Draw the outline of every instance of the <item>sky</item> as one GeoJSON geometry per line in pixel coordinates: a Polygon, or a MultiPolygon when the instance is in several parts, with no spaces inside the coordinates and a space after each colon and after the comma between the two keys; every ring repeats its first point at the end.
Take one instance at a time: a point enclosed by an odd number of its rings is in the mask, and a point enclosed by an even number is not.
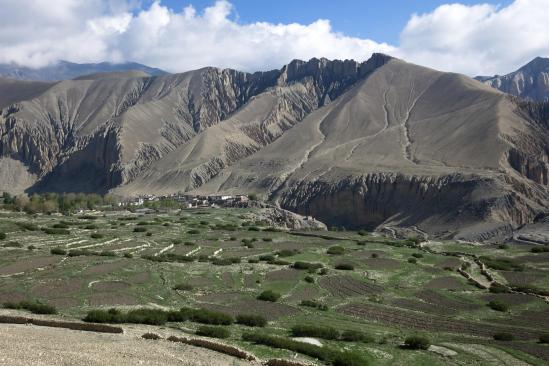
{"type": "Polygon", "coordinates": [[[13,63],[33,67],[40,67],[62,60],[77,62],[115,62],[134,61],[176,73],[207,66],[228,67],[246,71],[268,70],[278,68],[296,58],[307,60],[313,57],[366,60],[375,52],[381,52],[415,63],[441,70],[463,73],[471,76],[509,73],[537,56],[549,57],[549,0],[456,0],[452,2],[432,0],[336,0],[54,0],[0,0],[0,63],[13,63]]]}

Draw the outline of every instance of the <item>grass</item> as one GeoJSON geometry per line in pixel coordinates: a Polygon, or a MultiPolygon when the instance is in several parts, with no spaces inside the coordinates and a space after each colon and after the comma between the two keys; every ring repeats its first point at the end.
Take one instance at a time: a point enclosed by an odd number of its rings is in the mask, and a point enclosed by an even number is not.
{"type": "MultiPolygon", "coordinates": [[[[335,364],[337,354],[341,362],[352,362],[352,353],[361,353],[372,365],[413,364],[440,365],[439,357],[429,352],[411,352],[401,346],[407,334],[414,334],[415,329],[399,327],[369,317],[356,317],[340,312],[343,305],[351,303],[373,304],[379,308],[408,313],[392,304],[395,299],[416,299],[423,304],[429,302],[416,297],[428,290],[450,300],[479,305],[475,310],[458,310],[446,316],[463,321],[491,322],[496,318],[502,330],[507,332],[509,326],[505,321],[525,312],[544,312],[547,305],[537,300],[509,306],[509,311],[498,312],[489,307],[485,298],[519,288],[540,294],[549,290],[549,272],[543,263],[518,258],[535,258],[530,246],[518,246],[510,243],[505,251],[492,246],[470,245],[446,241],[431,245],[425,242],[422,248],[409,246],[407,242],[344,231],[317,234],[328,238],[300,236],[291,231],[265,230],[268,224],[256,222],[254,209],[192,209],[176,214],[119,215],[115,213],[79,220],[42,215],[35,217],[17,213],[0,213],[0,232],[8,233],[0,245],[0,270],[11,287],[7,291],[32,300],[40,293],[38,300],[45,304],[52,300],[70,298],[72,302],[58,307],[57,311],[67,318],[84,318],[108,323],[145,322],[165,327],[182,327],[195,333],[200,326],[217,327],[229,330],[230,336],[223,343],[234,344],[266,359],[276,357],[290,359],[298,352],[300,362],[314,357],[295,350],[242,340],[242,333],[259,333],[290,340],[295,326],[331,328],[339,335],[334,339],[324,340],[313,330],[314,338],[321,339],[325,349],[336,352],[318,364],[335,364]],[[441,253],[454,251],[498,260],[504,257],[506,269],[524,267],[524,274],[536,273],[535,287],[504,286],[481,290],[467,284],[457,271],[445,271],[440,263],[455,257],[441,253]],[[362,293],[347,297],[332,296],[325,285],[339,275],[377,286],[381,289],[374,294],[362,293]],[[450,277],[464,284],[464,290],[426,289],[431,280],[450,277]],[[153,302],[162,308],[135,312],[119,309],[107,310],[122,300],[137,310],[153,302]],[[62,221],[68,227],[69,235],[47,234],[42,228],[51,228],[62,221]],[[257,300],[257,295],[269,290],[278,295],[275,302],[257,300]],[[386,258],[402,265],[388,269],[374,267],[371,262],[382,263],[386,258]],[[3,244],[17,242],[27,248],[32,245],[34,250],[16,250],[3,244]],[[370,352],[391,354],[392,360],[368,357],[370,352]],[[154,236],[148,237],[133,232],[134,228],[147,228],[154,236]],[[343,254],[326,254],[334,246],[344,248],[343,254]],[[99,233],[109,240],[91,239],[92,233],[99,233]],[[415,266],[407,264],[409,257],[419,261],[415,266]],[[257,232],[247,230],[254,226],[263,229],[257,232]],[[352,266],[348,268],[334,269],[339,264],[352,266]],[[26,228],[21,226],[22,221],[31,224],[26,228]]],[[[437,329],[429,332],[429,338],[439,343],[451,343],[460,338],[466,343],[476,342],[474,338],[437,329]]],[[[542,331],[534,327],[534,323],[523,323],[523,327],[534,332],[534,339],[524,340],[517,334],[516,342],[497,341],[498,347],[512,352],[509,347],[517,342],[526,345],[537,344],[542,331]]],[[[459,351],[454,360],[462,364],[489,363],[494,360],[481,360],[459,351]]],[[[498,270],[491,268],[490,272],[502,283],[507,283],[498,270]]]]}

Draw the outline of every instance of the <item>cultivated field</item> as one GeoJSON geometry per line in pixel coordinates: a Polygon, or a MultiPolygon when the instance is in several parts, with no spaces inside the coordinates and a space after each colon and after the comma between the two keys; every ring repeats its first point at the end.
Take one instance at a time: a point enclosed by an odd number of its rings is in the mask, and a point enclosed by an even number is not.
{"type": "MultiPolygon", "coordinates": [[[[210,364],[199,357],[215,357],[215,351],[188,351],[196,348],[185,344],[140,339],[141,333],[150,332],[166,337],[221,337],[224,344],[235,346],[265,360],[276,358],[332,365],[399,365],[406,364],[429,365],[463,364],[474,365],[542,365],[549,362],[549,345],[540,341],[540,337],[549,332],[549,258],[543,247],[523,244],[488,245],[391,239],[362,232],[293,232],[271,227],[252,209],[190,209],[179,212],[139,215],[121,211],[69,216],[34,216],[3,211],[0,215],[0,263],[0,302],[12,308],[22,301],[53,305],[58,313],[42,317],[75,321],[82,319],[92,310],[117,308],[121,314],[142,308],[161,310],[168,317],[151,325],[126,325],[140,321],[115,316],[104,321],[124,327],[124,334],[95,335],[84,338],[83,332],[77,331],[0,324],[3,334],[17,334],[19,347],[11,348],[8,357],[14,365],[19,354],[33,354],[32,342],[41,342],[39,347],[67,360],[87,360],[92,364],[101,364],[105,355],[80,358],[58,342],[66,336],[58,332],[73,332],[75,339],[81,339],[78,353],[101,352],[93,342],[106,343],[121,339],[120,347],[125,353],[135,344],[148,358],[168,352],[176,357],[165,362],[177,364],[177,346],[197,356],[197,364],[210,364]],[[292,337],[323,345],[302,349],[296,345],[274,344],[249,336],[250,329],[255,334],[266,334],[290,341],[292,337]],[[428,350],[413,350],[402,346],[408,336],[426,336],[432,345],[428,350]],[[198,308],[228,314],[229,322],[201,318],[198,308]],[[336,355],[348,352],[361,355],[361,362],[336,360],[336,355]],[[251,320],[238,320],[241,315],[268,322],[257,328],[249,327],[251,320]],[[331,350],[327,356],[318,349],[331,350]]],[[[32,316],[27,310],[1,310],[0,314],[32,316]]],[[[219,364],[248,364],[232,362],[219,354],[219,364]]]]}

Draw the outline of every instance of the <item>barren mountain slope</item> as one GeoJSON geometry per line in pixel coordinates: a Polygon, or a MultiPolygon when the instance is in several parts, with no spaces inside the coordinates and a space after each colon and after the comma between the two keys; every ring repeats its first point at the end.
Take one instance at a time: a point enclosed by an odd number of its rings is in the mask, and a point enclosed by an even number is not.
{"type": "Polygon", "coordinates": [[[392,223],[407,225],[421,224],[431,232],[461,231],[464,236],[489,235],[484,231],[506,230],[530,220],[549,205],[547,190],[547,128],[522,118],[516,103],[502,94],[461,75],[440,73],[396,60],[392,60],[331,104],[310,115],[300,124],[269,146],[250,157],[239,162],[202,187],[201,192],[225,191],[230,192],[267,192],[270,198],[285,208],[312,215],[335,225],[359,226],[392,223]],[[475,227],[480,222],[489,224],[475,227]]]}
{"type": "Polygon", "coordinates": [[[260,193],[282,207],[319,217],[332,225],[361,227],[392,223],[418,226],[444,236],[459,231],[465,236],[483,238],[504,233],[531,220],[549,207],[547,106],[519,101],[465,76],[439,72],[377,54],[366,62],[317,60],[294,61],[279,70],[252,74],[208,68],[175,75],[148,77],[134,73],[99,74],[53,84],[7,106],[0,112],[0,166],[15,173],[0,174],[0,189],[36,191],[73,191],[112,192],[124,195],[171,193],[178,191],[260,193]]]}
{"type": "Polygon", "coordinates": [[[518,70],[503,76],[498,75],[491,77],[477,77],[476,79],[504,92],[513,95],[532,101],[549,101],[549,58],[538,57],[533,60],[518,70]]]}

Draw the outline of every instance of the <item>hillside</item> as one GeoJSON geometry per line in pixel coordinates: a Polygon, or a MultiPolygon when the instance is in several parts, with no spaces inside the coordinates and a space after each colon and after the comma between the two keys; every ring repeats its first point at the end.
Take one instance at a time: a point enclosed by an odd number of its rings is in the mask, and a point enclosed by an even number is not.
{"type": "MultiPolygon", "coordinates": [[[[331,225],[357,227],[387,225],[416,226],[434,235],[481,239],[504,236],[549,209],[548,173],[549,154],[547,120],[541,107],[521,102],[463,75],[439,72],[376,53],[368,62],[318,60],[294,61],[279,70],[251,74],[225,69],[206,68],[181,74],[151,77],[129,73],[61,81],[30,97],[4,102],[0,122],[0,165],[25,178],[14,181],[0,175],[0,190],[36,192],[55,191],[111,192],[127,196],[145,193],[167,194],[180,191],[256,193],[285,208],[317,217],[331,225]]],[[[0,84],[0,96],[14,85],[0,84]]]]}

